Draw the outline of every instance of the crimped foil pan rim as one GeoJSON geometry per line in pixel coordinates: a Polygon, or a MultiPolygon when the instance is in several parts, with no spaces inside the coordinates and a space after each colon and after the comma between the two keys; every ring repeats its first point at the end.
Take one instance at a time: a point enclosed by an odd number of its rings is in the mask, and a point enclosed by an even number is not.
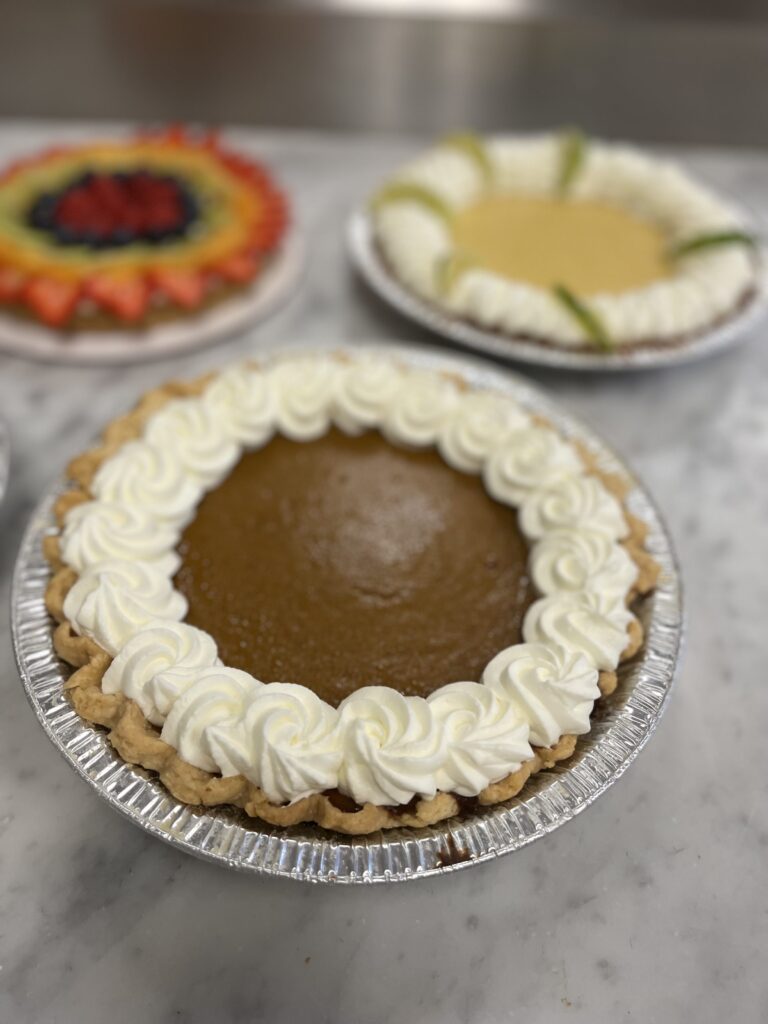
{"type": "Polygon", "coordinates": [[[648,348],[627,348],[605,355],[551,346],[485,329],[453,317],[422,299],[399,282],[385,265],[376,246],[371,218],[365,208],[358,208],[350,217],[347,230],[348,251],[357,270],[368,285],[379,297],[402,315],[448,340],[497,359],[562,369],[592,371],[617,371],[640,370],[688,363],[718,352],[750,336],[768,313],[768,283],[765,266],[768,255],[761,249],[761,270],[758,276],[755,294],[742,309],[723,322],[684,341],[648,348]]]}
{"type": "MultiPolygon", "coordinates": [[[[657,591],[644,601],[641,613],[648,636],[640,657],[621,669],[618,693],[600,704],[591,733],[580,739],[575,756],[563,766],[535,776],[518,799],[425,829],[388,831],[361,837],[336,836],[312,825],[281,829],[248,819],[236,810],[191,808],[175,800],[151,774],[128,765],[111,749],[104,731],[81,720],[63,694],[66,672],[53,651],[51,624],[42,599],[50,573],[41,552],[42,536],[52,528],[51,506],[64,484],[61,480],[42,498],[27,527],[17,560],[12,587],[12,636],[22,682],[39,722],[65,759],[113,808],[150,833],[187,852],[238,870],[316,882],[364,883],[405,880],[450,873],[522,848],[579,814],[623,774],[653,732],[666,705],[678,665],[683,626],[679,571],[668,533],[650,496],[618,457],[588,429],[520,378],[470,358],[447,357],[403,346],[377,345],[377,350],[419,366],[461,374],[471,385],[497,388],[552,419],[566,434],[587,442],[603,469],[628,473],[634,484],[628,499],[629,508],[649,525],[648,547],[663,569],[657,591]]],[[[344,351],[344,345],[331,344],[307,349],[344,351]]]]}

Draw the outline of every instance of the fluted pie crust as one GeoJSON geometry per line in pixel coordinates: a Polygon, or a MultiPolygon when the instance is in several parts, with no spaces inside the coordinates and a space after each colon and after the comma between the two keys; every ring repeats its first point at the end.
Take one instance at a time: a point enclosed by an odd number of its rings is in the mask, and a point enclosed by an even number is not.
{"type": "MultiPolygon", "coordinates": [[[[573,755],[578,737],[564,734],[552,748],[533,748],[535,756],[505,778],[486,787],[475,799],[444,792],[397,807],[354,804],[352,799],[334,791],[312,795],[286,805],[271,803],[261,789],[241,775],[224,778],[200,769],[183,760],[172,746],[166,743],[135,702],[121,693],[105,695],[100,683],[113,658],[92,639],[77,634],[63,612],[64,599],[79,575],[61,559],[59,534],[47,535],[42,549],[54,573],[46,590],[46,606],[57,624],[53,641],[58,655],[75,670],[64,685],[79,716],[90,722],[107,728],[110,742],[125,761],[156,773],[174,797],[187,804],[205,806],[234,805],[250,816],[283,827],[311,821],[326,829],[358,836],[384,828],[427,826],[456,815],[468,806],[489,806],[517,796],[530,776],[573,755]]],[[[60,530],[70,509],[93,498],[89,488],[99,467],[125,444],[141,436],[147,420],[172,399],[198,396],[216,375],[211,373],[192,381],[172,381],[145,394],[134,410],[109,423],[98,446],[73,459],[67,470],[73,486],[58,498],[53,511],[60,530]]],[[[629,487],[623,478],[602,472],[584,446],[577,446],[588,473],[598,477],[605,487],[621,501],[630,536],[622,543],[638,567],[637,581],[628,597],[628,603],[654,589],[659,567],[645,549],[646,525],[628,511],[623,500],[629,487]]],[[[643,638],[640,622],[634,617],[629,624],[622,663],[635,655],[641,646],[643,638]]],[[[617,685],[617,673],[601,671],[598,684],[603,696],[613,693],[617,685]]],[[[451,377],[461,388],[466,385],[459,379],[451,377]]]]}

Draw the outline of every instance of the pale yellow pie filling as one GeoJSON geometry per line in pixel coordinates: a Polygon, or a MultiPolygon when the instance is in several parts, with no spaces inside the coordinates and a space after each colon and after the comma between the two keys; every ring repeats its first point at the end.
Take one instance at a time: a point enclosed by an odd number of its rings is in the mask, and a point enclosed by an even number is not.
{"type": "Polygon", "coordinates": [[[616,206],[598,202],[530,196],[490,195],[456,212],[451,229],[457,251],[471,264],[511,279],[548,289],[561,283],[579,294],[587,296],[603,292],[617,293],[642,287],[670,276],[671,270],[665,255],[667,243],[662,232],[655,226],[616,206]]]}

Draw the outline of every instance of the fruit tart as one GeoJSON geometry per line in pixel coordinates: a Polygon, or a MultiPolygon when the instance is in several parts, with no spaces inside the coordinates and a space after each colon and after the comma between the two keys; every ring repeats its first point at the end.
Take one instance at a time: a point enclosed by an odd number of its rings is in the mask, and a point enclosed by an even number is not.
{"type": "Polygon", "coordinates": [[[259,163],[224,146],[215,134],[174,127],[137,134],[134,138],[56,147],[10,164],[0,176],[0,312],[31,319],[63,332],[145,327],[161,321],[189,317],[251,286],[280,245],[288,219],[287,201],[269,172],[259,163]]]}

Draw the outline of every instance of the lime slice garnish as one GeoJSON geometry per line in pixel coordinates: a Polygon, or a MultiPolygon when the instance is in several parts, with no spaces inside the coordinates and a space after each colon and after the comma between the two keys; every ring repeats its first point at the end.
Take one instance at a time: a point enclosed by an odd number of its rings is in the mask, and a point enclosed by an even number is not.
{"type": "Polygon", "coordinates": [[[372,202],[373,208],[378,208],[389,203],[404,201],[417,203],[444,220],[449,225],[452,220],[452,213],[448,206],[434,193],[427,188],[416,183],[404,182],[394,182],[383,187],[374,197],[372,202]]]}
{"type": "Polygon", "coordinates": [[[688,239],[673,245],[668,249],[667,256],[669,260],[676,260],[700,251],[723,246],[736,245],[755,247],[756,239],[748,233],[737,230],[706,233],[688,239]]]}
{"type": "Polygon", "coordinates": [[[552,289],[552,293],[560,302],[566,310],[580,325],[589,339],[599,348],[606,352],[613,351],[614,343],[597,314],[592,310],[566,287],[561,284],[555,284],[552,289]]]}
{"type": "Polygon", "coordinates": [[[459,150],[466,155],[477,165],[485,180],[486,184],[490,184],[493,178],[493,167],[485,144],[481,138],[471,133],[455,133],[441,139],[441,145],[459,150]]]}
{"type": "Polygon", "coordinates": [[[452,290],[461,275],[476,265],[467,254],[454,250],[439,259],[435,272],[435,281],[438,292],[443,296],[447,296],[452,290]]]}
{"type": "Polygon", "coordinates": [[[583,165],[588,147],[588,141],[583,132],[578,129],[572,129],[561,134],[560,145],[560,165],[556,188],[558,195],[563,196],[567,194],[583,165]]]}

